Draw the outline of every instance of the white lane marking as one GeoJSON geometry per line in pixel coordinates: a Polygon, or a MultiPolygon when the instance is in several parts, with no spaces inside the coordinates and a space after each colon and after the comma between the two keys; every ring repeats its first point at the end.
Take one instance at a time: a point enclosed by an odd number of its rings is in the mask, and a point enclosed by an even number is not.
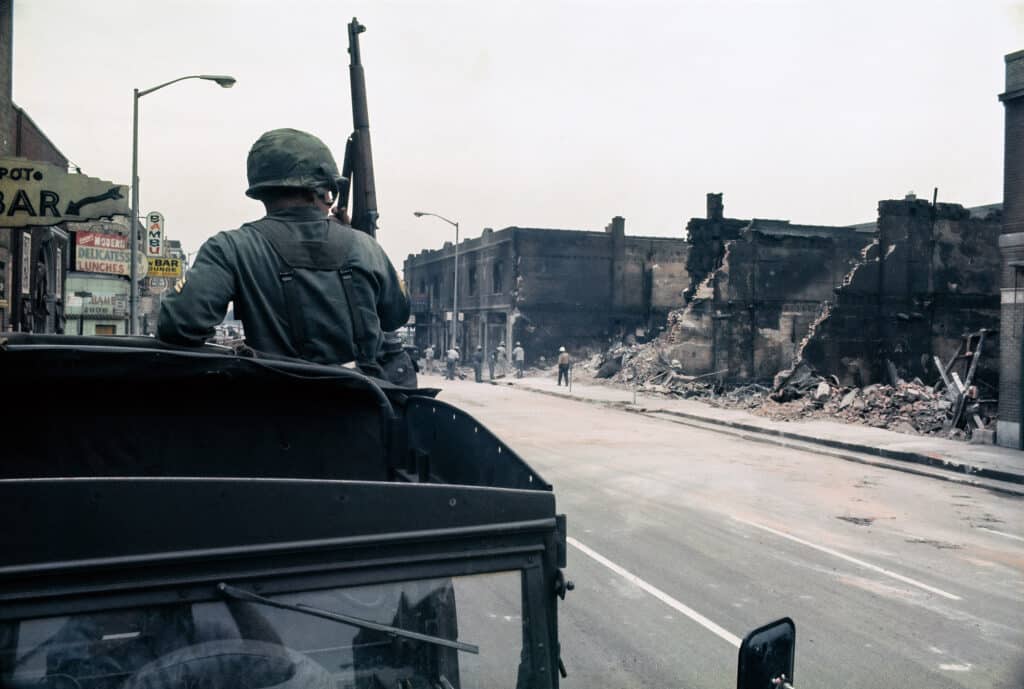
{"type": "Polygon", "coordinates": [[[784,532],[753,522],[736,517],[732,517],[736,521],[757,528],[808,547],[855,564],[864,568],[933,593],[951,600],[962,600],[961,597],[897,573],[861,560],[824,546],[818,545],[784,532]]]}
{"type": "Polygon", "coordinates": [[[739,648],[741,639],[678,600],[596,552],[572,537],[568,537],[567,542],[587,556],[606,567],[675,610],[685,615],[733,646],[739,648]]]}
{"type": "Polygon", "coordinates": [[[970,664],[962,663],[964,664],[940,664],[939,669],[944,671],[961,672],[968,672],[971,668],[970,664]]]}
{"type": "Polygon", "coordinates": [[[977,527],[978,529],[994,534],[1002,536],[1008,538],[1020,541],[1024,541],[1024,537],[1019,536],[999,531],[985,527],[977,527]]]}

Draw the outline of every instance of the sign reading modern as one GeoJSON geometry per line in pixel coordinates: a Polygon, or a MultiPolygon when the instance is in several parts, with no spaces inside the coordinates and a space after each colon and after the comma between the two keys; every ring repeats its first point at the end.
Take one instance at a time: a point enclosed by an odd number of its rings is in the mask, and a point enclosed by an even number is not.
{"type": "Polygon", "coordinates": [[[95,232],[76,232],[76,270],[82,272],[99,273],[128,276],[130,272],[130,259],[129,238],[123,235],[94,233],[95,232]]]}
{"type": "Polygon", "coordinates": [[[66,221],[84,221],[117,215],[128,215],[127,186],[80,174],[69,174],[63,168],[46,163],[18,157],[10,158],[0,158],[0,226],[13,228],[41,225],[52,225],[66,221]]]}

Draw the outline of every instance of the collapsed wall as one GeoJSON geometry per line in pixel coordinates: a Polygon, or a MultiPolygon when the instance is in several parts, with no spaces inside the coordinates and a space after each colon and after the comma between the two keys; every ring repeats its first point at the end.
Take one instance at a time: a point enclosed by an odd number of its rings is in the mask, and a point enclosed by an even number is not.
{"type": "MultiPolygon", "coordinates": [[[[986,329],[994,334],[999,328],[998,242],[1000,210],[996,207],[983,207],[973,211],[956,204],[931,204],[923,200],[911,198],[880,202],[877,239],[837,291],[833,304],[800,348],[796,356],[822,374],[835,375],[844,385],[865,385],[889,379],[888,362],[892,363],[900,377],[910,380],[916,377],[932,383],[937,377],[934,357],[947,364],[956,355],[965,333],[986,329]]],[[[987,338],[976,379],[994,397],[998,382],[998,344],[995,336],[987,338]]]]}
{"type": "Polygon", "coordinates": [[[737,239],[725,243],[720,264],[697,285],[687,306],[671,316],[667,332],[660,342],[666,358],[678,360],[682,369],[693,376],[717,373],[730,380],[768,379],[791,363],[799,344],[819,315],[821,304],[828,301],[859,257],[870,236],[860,229],[838,227],[794,225],[786,221],[755,219],[746,224],[737,239]]]}

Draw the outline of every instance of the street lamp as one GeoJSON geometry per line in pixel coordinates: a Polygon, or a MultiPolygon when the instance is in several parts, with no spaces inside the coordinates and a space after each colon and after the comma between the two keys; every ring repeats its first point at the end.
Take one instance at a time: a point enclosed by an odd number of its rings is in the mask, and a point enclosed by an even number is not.
{"type": "Polygon", "coordinates": [[[417,218],[425,216],[429,216],[437,218],[455,227],[454,262],[454,278],[453,301],[453,320],[451,340],[451,348],[455,348],[457,341],[458,319],[459,315],[458,308],[458,260],[459,238],[459,223],[434,213],[426,212],[416,211],[412,214],[417,218]]]}
{"type": "Polygon", "coordinates": [[[221,75],[190,75],[177,78],[144,90],[134,89],[133,108],[133,125],[132,170],[131,176],[132,198],[129,222],[130,228],[130,281],[129,320],[129,334],[133,335],[137,333],[138,299],[138,288],[136,258],[138,240],[136,228],[139,201],[138,178],[138,104],[141,97],[178,82],[189,79],[199,79],[213,81],[223,88],[231,88],[237,80],[231,76],[221,75]]]}
{"type": "Polygon", "coordinates": [[[84,299],[93,297],[93,293],[83,290],[81,291],[75,291],[74,296],[78,297],[81,301],[80,305],[79,332],[79,336],[84,336],[84,299]]]}

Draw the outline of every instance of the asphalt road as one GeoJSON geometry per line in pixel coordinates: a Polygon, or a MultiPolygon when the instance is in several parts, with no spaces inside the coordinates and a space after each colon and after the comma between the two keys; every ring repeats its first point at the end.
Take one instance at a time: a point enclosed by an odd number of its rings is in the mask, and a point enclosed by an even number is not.
{"type": "Polygon", "coordinates": [[[444,388],[439,398],[460,405],[503,439],[554,485],[560,510],[568,515],[570,542],[568,575],[577,585],[560,609],[560,635],[569,688],[735,688],[738,639],[751,629],[782,616],[792,616],[797,626],[796,686],[802,689],[857,687],[1024,687],[1024,500],[979,489],[728,436],[662,420],[515,389],[427,376],[420,383],[444,388]]]}

